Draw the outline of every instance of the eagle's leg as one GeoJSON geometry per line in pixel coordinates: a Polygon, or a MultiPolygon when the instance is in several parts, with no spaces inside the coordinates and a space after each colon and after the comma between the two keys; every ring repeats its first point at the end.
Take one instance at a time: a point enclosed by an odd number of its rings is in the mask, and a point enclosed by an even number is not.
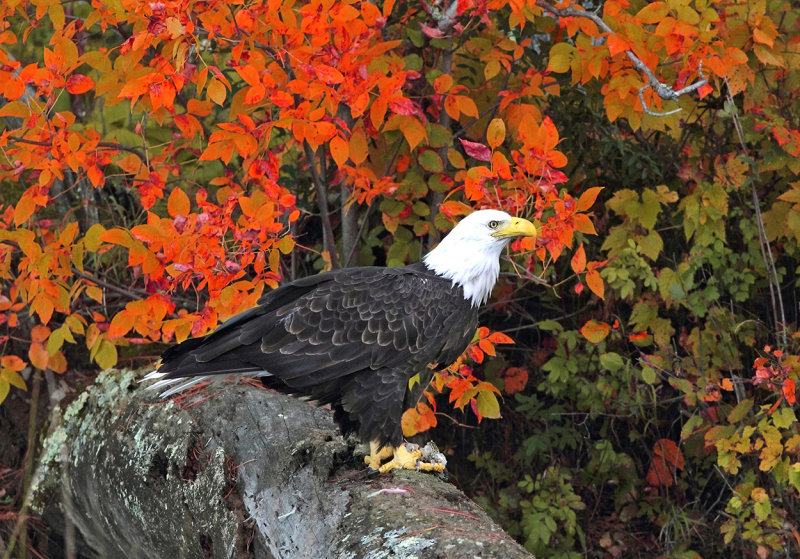
{"type": "Polygon", "coordinates": [[[370,454],[364,457],[364,460],[368,467],[374,470],[379,470],[384,459],[385,459],[393,455],[393,451],[392,447],[387,445],[381,446],[377,441],[370,441],[370,454]]]}
{"type": "Polygon", "coordinates": [[[422,450],[415,446],[413,450],[409,450],[406,444],[404,443],[393,449],[393,459],[381,466],[378,470],[381,474],[396,469],[402,469],[426,471],[433,471],[441,473],[445,470],[445,463],[429,462],[424,462],[419,459],[422,457],[422,450]]]}

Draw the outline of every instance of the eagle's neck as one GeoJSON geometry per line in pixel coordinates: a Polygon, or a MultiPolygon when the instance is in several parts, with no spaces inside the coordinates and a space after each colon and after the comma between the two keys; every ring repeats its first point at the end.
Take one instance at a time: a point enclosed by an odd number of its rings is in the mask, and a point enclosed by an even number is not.
{"type": "Polygon", "coordinates": [[[465,298],[471,302],[472,306],[479,306],[488,300],[499,274],[499,256],[507,243],[499,242],[485,243],[456,238],[451,241],[452,233],[441,241],[439,245],[426,255],[423,260],[426,267],[438,275],[451,280],[453,284],[461,287],[465,298]]]}

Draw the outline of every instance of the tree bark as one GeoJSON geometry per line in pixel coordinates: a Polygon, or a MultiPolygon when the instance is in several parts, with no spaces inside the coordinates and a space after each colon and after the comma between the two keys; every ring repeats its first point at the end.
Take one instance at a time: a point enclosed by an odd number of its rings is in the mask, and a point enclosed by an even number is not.
{"type": "Polygon", "coordinates": [[[403,472],[369,477],[325,409],[242,382],[193,391],[166,402],[137,385],[137,372],[108,370],[69,406],[45,440],[32,491],[33,506],[57,533],[74,526],[83,539],[82,556],[120,557],[217,558],[256,557],[260,558],[479,557],[515,558],[531,557],[455,487],[427,473],[403,472]]]}

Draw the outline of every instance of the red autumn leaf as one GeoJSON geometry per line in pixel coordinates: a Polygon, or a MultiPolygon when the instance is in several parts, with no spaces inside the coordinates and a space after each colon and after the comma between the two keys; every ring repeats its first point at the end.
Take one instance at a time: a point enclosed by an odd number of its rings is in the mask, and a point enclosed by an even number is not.
{"type": "Polygon", "coordinates": [[[795,382],[793,379],[784,379],[782,387],[782,392],[784,397],[789,404],[793,405],[796,403],[795,382]]]}
{"type": "Polygon", "coordinates": [[[628,334],[628,339],[632,342],[644,341],[648,339],[648,334],[646,330],[636,332],[632,332],[628,334]]]}
{"type": "Polygon", "coordinates": [[[504,388],[505,392],[510,395],[523,390],[527,383],[529,374],[527,369],[519,367],[511,367],[503,373],[504,388]]]}
{"type": "Polygon", "coordinates": [[[654,445],[654,453],[656,457],[662,457],[665,459],[666,463],[678,469],[683,470],[684,468],[684,457],[681,451],[675,442],[669,439],[661,438],[654,445]]]}
{"type": "Polygon", "coordinates": [[[79,74],[73,74],[66,80],[66,88],[69,93],[74,94],[80,94],[85,93],[93,88],[95,84],[93,80],[87,76],[79,74]]]}
{"type": "Polygon", "coordinates": [[[470,141],[462,139],[459,139],[467,155],[477,160],[487,162],[491,161],[491,151],[487,146],[480,143],[470,141]]]}
{"type": "Polygon", "coordinates": [[[648,484],[653,487],[658,487],[662,486],[667,487],[671,487],[674,483],[672,472],[668,466],[666,465],[661,457],[654,457],[651,463],[645,478],[648,484]]]}
{"type": "Polygon", "coordinates": [[[467,355],[474,361],[479,364],[483,362],[484,358],[484,353],[478,346],[472,345],[467,348],[467,355]]]}
{"type": "Polygon", "coordinates": [[[420,111],[414,103],[409,99],[402,97],[392,99],[389,103],[389,107],[392,112],[405,116],[411,116],[418,115],[420,111]]]}

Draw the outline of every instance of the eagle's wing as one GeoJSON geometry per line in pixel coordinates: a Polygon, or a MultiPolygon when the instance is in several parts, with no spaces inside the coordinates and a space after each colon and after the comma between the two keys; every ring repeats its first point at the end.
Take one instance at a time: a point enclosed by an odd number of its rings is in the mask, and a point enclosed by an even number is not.
{"type": "Polygon", "coordinates": [[[305,391],[338,378],[369,369],[403,368],[415,373],[415,369],[431,363],[448,364],[457,358],[471,338],[475,328],[475,313],[458,289],[418,265],[401,268],[360,268],[339,270],[299,280],[266,294],[257,306],[231,319],[207,337],[185,342],[168,350],[163,356],[159,376],[163,380],[235,372],[256,374],[262,372],[280,379],[291,389],[305,391]]]}

